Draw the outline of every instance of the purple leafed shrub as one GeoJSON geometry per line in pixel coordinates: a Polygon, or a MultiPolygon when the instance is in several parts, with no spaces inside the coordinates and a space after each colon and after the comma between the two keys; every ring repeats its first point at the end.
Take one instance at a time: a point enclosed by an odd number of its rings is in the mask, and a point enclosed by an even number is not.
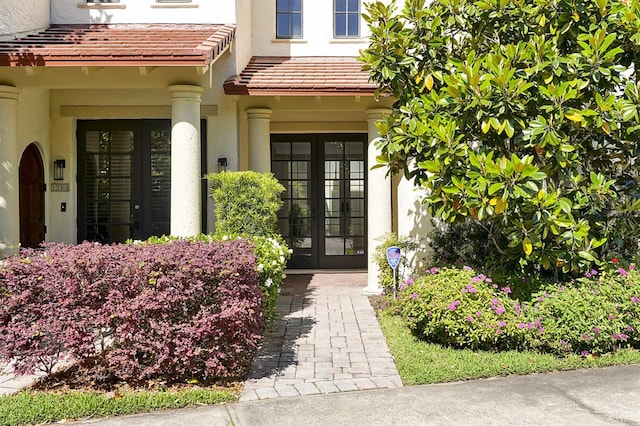
{"type": "Polygon", "coordinates": [[[41,252],[25,251],[17,258],[9,258],[0,273],[0,287],[6,288],[6,295],[0,305],[0,359],[14,359],[17,373],[29,373],[37,369],[49,371],[63,356],[85,368],[88,374],[97,382],[118,379],[136,382],[150,379],[181,380],[195,378],[206,380],[240,375],[248,365],[260,339],[263,322],[262,308],[263,296],[258,280],[255,256],[250,245],[244,240],[212,243],[177,241],[161,245],[123,245],[103,246],[92,242],[79,245],[50,244],[41,252]]]}

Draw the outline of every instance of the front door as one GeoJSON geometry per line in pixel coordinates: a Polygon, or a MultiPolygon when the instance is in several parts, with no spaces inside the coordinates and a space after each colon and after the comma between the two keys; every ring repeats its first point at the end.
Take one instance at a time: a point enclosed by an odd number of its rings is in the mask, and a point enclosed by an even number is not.
{"type": "Polygon", "coordinates": [[[367,136],[360,134],[310,134],[306,135],[271,135],[271,159],[272,171],[286,189],[283,198],[284,204],[279,214],[279,229],[293,252],[289,267],[294,268],[348,269],[353,268],[366,268],[366,200],[365,195],[366,179],[365,149],[367,136]]]}
{"type": "Polygon", "coordinates": [[[45,187],[43,161],[38,148],[35,144],[30,144],[25,150],[20,161],[19,172],[19,196],[20,218],[20,241],[21,247],[37,248],[45,239],[45,214],[44,197],[45,187]]]}
{"type": "Polygon", "coordinates": [[[104,243],[120,243],[130,239],[145,239],[152,235],[170,234],[171,151],[171,120],[99,120],[99,121],[78,121],[78,241],[96,241],[104,243]]]}

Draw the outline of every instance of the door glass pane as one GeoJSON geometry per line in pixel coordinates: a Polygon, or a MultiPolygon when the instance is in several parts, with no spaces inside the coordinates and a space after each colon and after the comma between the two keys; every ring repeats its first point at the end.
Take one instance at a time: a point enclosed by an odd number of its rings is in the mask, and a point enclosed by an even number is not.
{"type": "Polygon", "coordinates": [[[126,202],[115,202],[111,204],[111,223],[115,223],[128,224],[131,220],[130,216],[131,212],[131,208],[130,203],[126,202]]]}
{"type": "Polygon", "coordinates": [[[291,181],[291,197],[295,199],[298,198],[306,199],[309,198],[309,187],[308,189],[309,182],[305,181],[291,181]]]}
{"type": "Polygon", "coordinates": [[[350,251],[346,254],[360,256],[365,254],[366,252],[366,241],[365,237],[356,237],[351,239],[352,246],[350,251]]]}
{"type": "Polygon", "coordinates": [[[291,159],[296,160],[301,160],[310,161],[311,153],[311,144],[307,142],[295,142],[291,144],[291,159]]]}
{"type": "Polygon", "coordinates": [[[286,180],[289,174],[289,169],[290,163],[285,161],[272,161],[271,171],[278,180],[286,180]]]}
{"type": "Polygon", "coordinates": [[[111,178],[111,188],[109,192],[109,198],[113,200],[131,200],[133,188],[131,179],[111,178]]]}
{"type": "Polygon", "coordinates": [[[364,218],[351,218],[349,222],[349,235],[354,236],[365,236],[364,218]]]}
{"type": "Polygon", "coordinates": [[[170,208],[171,186],[171,143],[169,130],[150,130],[150,181],[151,187],[150,208],[151,234],[157,236],[170,234],[170,208]]]}
{"type": "Polygon", "coordinates": [[[291,159],[291,144],[286,142],[282,143],[276,143],[274,142],[271,147],[271,156],[272,160],[284,160],[286,161],[291,159]]]}
{"type": "Polygon", "coordinates": [[[309,174],[308,176],[309,168],[309,161],[291,161],[291,179],[298,180],[304,180],[309,179],[309,174]]]}
{"type": "Polygon", "coordinates": [[[85,233],[88,240],[104,242],[123,242],[130,238],[133,218],[131,213],[134,194],[134,186],[132,178],[134,151],[134,132],[126,130],[122,131],[110,130],[107,125],[104,130],[93,130],[84,132],[84,183],[85,193],[83,194],[85,215],[82,222],[86,223],[85,233]]]}
{"type": "Polygon", "coordinates": [[[342,199],[325,199],[325,217],[335,217],[339,218],[343,212],[341,212],[342,206],[342,199]]]}
{"type": "Polygon", "coordinates": [[[343,142],[326,142],[324,148],[324,156],[325,160],[343,160],[343,142]]]}
{"type": "Polygon", "coordinates": [[[364,255],[365,217],[365,181],[364,146],[362,142],[332,142],[325,142],[324,151],[325,155],[324,170],[325,221],[324,225],[325,239],[325,256],[364,255]]]}
{"type": "Polygon", "coordinates": [[[312,255],[312,247],[313,243],[312,234],[311,181],[311,142],[272,142],[271,147],[272,158],[271,167],[274,174],[285,188],[285,192],[282,195],[283,205],[278,214],[278,224],[280,232],[293,252],[293,256],[307,257],[312,255]]]}
{"type": "Polygon", "coordinates": [[[330,256],[341,256],[345,255],[345,240],[342,238],[325,238],[325,255],[330,256]]]}
{"type": "Polygon", "coordinates": [[[134,136],[132,131],[114,131],[110,132],[111,136],[110,143],[110,149],[111,153],[123,153],[128,154],[133,152],[134,146],[134,136]]]}
{"type": "Polygon", "coordinates": [[[124,243],[126,240],[131,238],[132,228],[130,224],[124,225],[114,225],[110,227],[111,229],[109,241],[116,243],[124,243]]]}
{"type": "Polygon", "coordinates": [[[117,154],[111,156],[110,162],[111,170],[111,177],[131,177],[132,173],[132,168],[133,159],[131,155],[121,155],[117,154]]]}

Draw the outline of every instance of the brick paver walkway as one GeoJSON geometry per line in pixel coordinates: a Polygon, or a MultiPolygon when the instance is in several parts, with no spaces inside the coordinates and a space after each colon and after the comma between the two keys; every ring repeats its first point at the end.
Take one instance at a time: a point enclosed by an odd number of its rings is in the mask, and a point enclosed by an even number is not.
{"type": "Polygon", "coordinates": [[[362,290],[366,287],[366,273],[323,273],[310,275],[289,275],[285,281],[279,298],[276,318],[265,332],[265,336],[240,399],[241,401],[381,388],[401,387],[402,383],[372,307],[362,290]]]}

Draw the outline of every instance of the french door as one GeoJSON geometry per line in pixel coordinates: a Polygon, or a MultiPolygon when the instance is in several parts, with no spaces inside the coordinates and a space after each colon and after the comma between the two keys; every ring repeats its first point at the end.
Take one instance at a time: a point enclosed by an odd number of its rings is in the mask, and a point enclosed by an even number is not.
{"type": "Polygon", "coordinates": [[[280,231],[293,252],[289,268],[366,268],[366,200],[365,196],[366,180],[365,148],[367,136],[360,134],[309,134],[305,135],[271,135],[271,170],[286,189],[283,198],[284,204],[278,219],[280,231]]]}
{"type": "Polygon", "coordinates": [[[78,121],[78,241],[96,241],[104,243],[120,243],[130,239],[145,239],[152,235],[170,234],[171,137],[171,120],[99,120],[99,121],[78,121]]]}

